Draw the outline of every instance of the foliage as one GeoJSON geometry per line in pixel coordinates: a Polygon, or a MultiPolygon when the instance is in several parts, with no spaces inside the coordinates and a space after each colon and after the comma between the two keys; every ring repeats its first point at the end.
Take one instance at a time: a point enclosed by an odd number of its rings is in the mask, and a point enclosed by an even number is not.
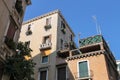
{"type": "Polygon", "coordinates": [[[13,56],[8,58],[7,59],[5,63],[5,73],[10,75],[13,76],[14,80],[34,80],[31,75],[35,74],[34,73],[33,71],[35,70],[33,69],[35,65],[35,64],[32,59],[29,59],[29,60],[24,57],[26,56],[31,57],[30,52],[33,51],[24,44],[25,43],[20,42],[19,44],[18,42],[17,48],[16,55],[13,56]]]}
{"type": "Polygon", "coordinates": [[[51,28],[51,27],[50,23],[49,25],[45,25],[44,27],[46,31],[51,28]]]}
{"type": "Polygon", "coordinates": [[[64,35],[66,32],[65,28],[61,28],[61,30],[63,33],[64,35]]]}

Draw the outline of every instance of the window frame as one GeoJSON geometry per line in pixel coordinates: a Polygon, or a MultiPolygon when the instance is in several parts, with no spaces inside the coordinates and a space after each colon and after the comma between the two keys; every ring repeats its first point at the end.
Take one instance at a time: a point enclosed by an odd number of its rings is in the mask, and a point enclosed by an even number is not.
{"type": "Polygon", "coordinates": [[[41,59],[41,63],[43,64],[47,64],[49,61],[49,56],[45,55],[47,56],[42,56],[41,59]],[[47,62],[43,62],[43,57],[47,57],[47,59],[48,57],[47,62]]]}
{"type": "Polygon", "coordinates": [[[46,35],[48,36],[43,36],[42,44],[46,44],[46,39],[44,38],[48,37],[49,39],[49,44],[51,42],[52,36],[50,35],[46,35]]]}
{"type": "Polygon", "coordinates": [[[61,68],[65,67],[66,69],[66,80],[67,80],[68,75],[67,72],[67,65],[66,64],[62,65],[63,64],[56,66],[56,80],[58,80],[58,69],[61,68]]]}
{"type": "Polygon", "coordinates": [[[117,70],[120,71],[120,65],[119,67],[120,63],[119,61],[117,64],[117,70]]]}
{"type": "Polygon", "coordinates": [[[30,48],[30,41],[25,41],[25,44],[27,48],[30,48]]]}
{"type": "Polygon", "coordinates": [[[82,61],[78,61],[77,64],[77,75],[79,79],[80,77],[80,75],[79,70],[80,72],[79,67],[79,63],[86,62],[87,62],[88,72],[88,76],[89,78],[91,74],[90,73],[90,69],[89,60],[80,60],[82,61]]]}
{"type": "Polygon", "coordinates": [[[52,17],[48,17],[47,19],[46,17],[46,25],[51,25],[52,17]]]}
{"type": "Polygon", "coordinates": [[[41,71],[46,71],[47,72],[46,75],[46,80],[48,80],[48,68],[43,68],[39,70],[39,73],[38,80],[40,80],[41,75],[41,71]]]}

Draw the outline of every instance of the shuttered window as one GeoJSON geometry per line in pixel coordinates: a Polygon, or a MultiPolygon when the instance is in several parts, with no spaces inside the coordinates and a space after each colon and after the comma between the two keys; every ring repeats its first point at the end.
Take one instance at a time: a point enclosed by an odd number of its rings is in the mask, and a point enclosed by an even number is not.
{"type": "Polygon", "coordinates": [[[13,22],[13,19],[9,19],[11,20],[7,33],[6,37],[13,40],[16,30],[15,26],[16,27],[14,20],[13,22]]]}
{"type": "Polygon", "coordinates": [[[87,61],[82,61],[84,62],[79,62],[79,77],[81,78],[88,77],[88,65],[87,61]]]}

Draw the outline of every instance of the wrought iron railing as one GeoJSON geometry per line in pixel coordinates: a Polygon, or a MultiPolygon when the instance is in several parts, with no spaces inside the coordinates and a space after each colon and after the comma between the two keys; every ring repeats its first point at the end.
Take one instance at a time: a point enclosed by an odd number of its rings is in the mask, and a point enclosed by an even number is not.
{"type": "Polygon", "coordinates": [[[93,75],[93,71],[91,70],[88,72],[81,73],[82,74],[86,73],[85,74],[87,75],[81,76],[80,73],[80,72],[78,72],[74,73],[74,78],[77,80],[81,80],[88,79],[92,79],[93,75]]]}
{"type": "Polygon", "coordinates": [[[52,47],[52,43],[50,42],[48,43],[44,43],[40,45],[40,50],[47,49],[52,47]]]}

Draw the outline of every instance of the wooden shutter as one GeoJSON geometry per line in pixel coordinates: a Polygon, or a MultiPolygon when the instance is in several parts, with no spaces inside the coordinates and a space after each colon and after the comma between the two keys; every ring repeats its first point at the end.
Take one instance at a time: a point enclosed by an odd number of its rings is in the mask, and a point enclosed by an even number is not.
{"type": "Polygon", "coordinates": [[[6,37],[7,35],[7,38],[12,39],[14,38],[15,33],[16,29],[15,26],[16,26],[14,21],[11,19],[9,20],[11,20],[7,33],[6,37]]]}

